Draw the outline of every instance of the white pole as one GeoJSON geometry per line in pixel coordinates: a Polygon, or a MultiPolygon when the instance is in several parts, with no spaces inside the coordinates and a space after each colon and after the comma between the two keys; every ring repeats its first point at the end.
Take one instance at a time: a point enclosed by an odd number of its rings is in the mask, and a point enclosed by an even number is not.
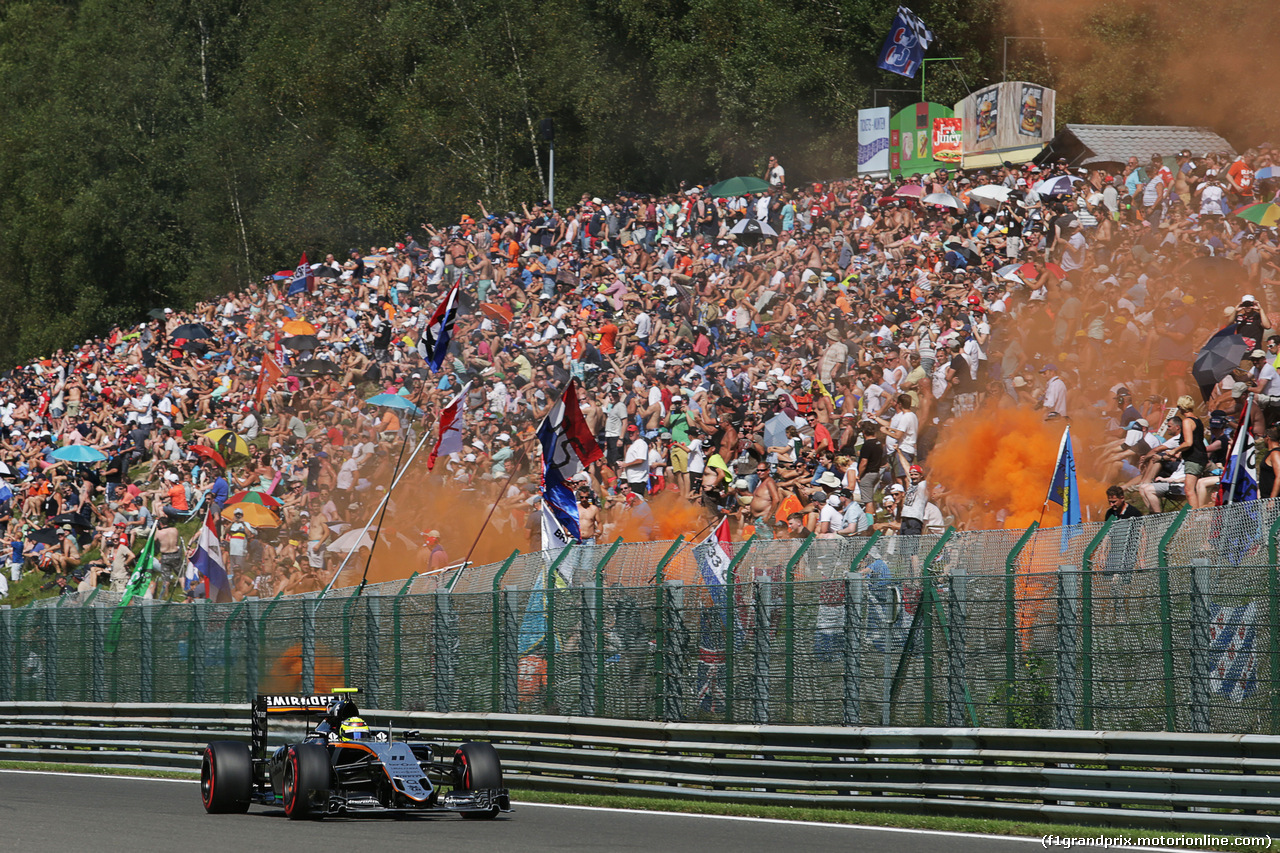
{"type": "MultiPolygon", "coordinates": [[[[369,520],[356,540],[357,544],[368,531],[378,516],[382,508],[390,498],[392,492],[409,469],[413,460],[430,438],[431,432],[429,428],[409,458],[404,464],[399,473],[388,489],[382,500],[371,514],[369,520]]],[[[324,594],[329,591],[353,555],[359,548],[353,547],[347,554],[337,571],[324,589],[324,594]]]]}

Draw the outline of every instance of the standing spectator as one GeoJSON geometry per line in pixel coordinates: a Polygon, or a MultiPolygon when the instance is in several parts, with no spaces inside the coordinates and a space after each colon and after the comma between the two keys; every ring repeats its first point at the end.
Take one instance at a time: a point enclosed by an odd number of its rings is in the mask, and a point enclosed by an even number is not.
{"type": "Polygon", "coordinates": [[[639,433],[638,427],[634,423],[627,426],[627,434],[630,440],[626,450],[625,456],[619,467],[623,469],[625,478],[633,491],[642,494],[647,494],[649,473],[649,448],[647,443],[639,433]]]}
{"type": "Polygon", "coordinates": [[[227,530],[227,553],[228,559],[226,569],[229,580],[234,587],[236,573],[240,572],[245,565],[248,554],[249,538],[256,533],[256,529],[244,521],[244,509],[236,508],[233,513],[234,520],[227,530]]]}

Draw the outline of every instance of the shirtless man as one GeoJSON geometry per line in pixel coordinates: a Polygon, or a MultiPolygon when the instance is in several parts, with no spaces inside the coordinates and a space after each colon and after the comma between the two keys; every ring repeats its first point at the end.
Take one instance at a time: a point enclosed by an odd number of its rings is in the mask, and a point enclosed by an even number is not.
{"type": "Polygon", "coordinates": [[[52,549],[47,563],[59,573],[68,574],[73,569],[79,566],[81,561],[81,553],[73,529],[70,525],[63,525],[58,533],[59,543],[52,549]]]}
{"type": "Polygon", "coordinates": [[[175,582],[181,577],[185,562],[183,541],[177,528],[168,519],[160,521],[160,527],[155,537],[160,551],[160,572],[155,581],[156,587],[156,597],[161,600],[166,600],[175,582]]]}
{"type": "Polygon", "coordinates": [[[758,483],[753,493],[749,507],[752,524],[755,528],[757,537],[761,539],[774,539],[774,514],[782,499],[776,482],[772,479],[768,465],[761,461],[756,468],[758,483]]]}
{"type": "Polygon", "coordinates": [[[584,486],[578,490],[577,497],[579,520],[580,539],[578,544],[587,545],[595,545],[599,523],[599,507],[590,489],[584,486]]]}

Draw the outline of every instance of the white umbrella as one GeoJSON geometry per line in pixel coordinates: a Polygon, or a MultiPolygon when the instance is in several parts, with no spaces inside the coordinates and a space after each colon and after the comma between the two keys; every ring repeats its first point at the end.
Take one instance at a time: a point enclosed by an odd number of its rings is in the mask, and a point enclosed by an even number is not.
{"type": "Polygon", "coordinates": [[[1017,273],[1022,265],[1017,263],[1004,266],[995,271],[1000,278],[1017,283],[1023,283],[1022,277],[1017,273]]]}
{"type": "Polygon", "coordinates": [[[327,546],[326,551],[337,553],[348,553],[355,550],[372,547],[372,540],[367,531],[360,529],[353,529],[339,536],[327,546]]]}
{"type": "Polygon", "coordinates": [[[1041,195],[1065,195],[1073,192],[1075,184],[1083,182],[1081,178],[1069,175],[1060,175],[1041,181],[1032,187],[1032,192],[1041,195]]]}
{"type": "Polygon", "coordinates": [[[998,185],[984,185],[973,188],[969,193],[970,198],[976,199],[982,202],[990,204],[997,204],[1002,203],[1008,200],[1011,191],[1006,187],[998,185]]]}
{"type": "Polygon", "coordinates": [[[947,193],[932,193],[925,196],[921,199],[922,203],[950,207],[959,210],[965,210],[965,205],[956,197],[947,193]]]}
{"type": "Polygon", "coordinates": [[[766,222],[762,222],[751,217],[745,217],[732,228],[730,233],[740,235],[745,234],[763,236],[777,236],[777,232],[766,222]]]}

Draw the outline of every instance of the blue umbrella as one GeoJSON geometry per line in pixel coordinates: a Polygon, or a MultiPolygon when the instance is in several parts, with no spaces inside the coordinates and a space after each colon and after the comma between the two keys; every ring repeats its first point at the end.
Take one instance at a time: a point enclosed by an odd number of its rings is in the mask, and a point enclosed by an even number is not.
{"type": "Polygon", "coordinates": [[[106,460],[108,456],[93,448],[80,445],[60,447],[52,452],[52,457],[62,461],[85,463],[97,462],[106,460]]]}
{"type": "Polygon", "coordinates": [[[411,411],[416,414],[421,414],[421,410],[413,404],[404,398],[394,394],[382,393],[369,398],[366,402],[372,405],[402,410],[411,411]]]}
{"type": "Polygon", "coordinates": [[[1256,172],[1255,177],[1258,180],[1270,179],[1273,178],[1280,177],[1280,167],[1266,167],[1256,172]]]}

